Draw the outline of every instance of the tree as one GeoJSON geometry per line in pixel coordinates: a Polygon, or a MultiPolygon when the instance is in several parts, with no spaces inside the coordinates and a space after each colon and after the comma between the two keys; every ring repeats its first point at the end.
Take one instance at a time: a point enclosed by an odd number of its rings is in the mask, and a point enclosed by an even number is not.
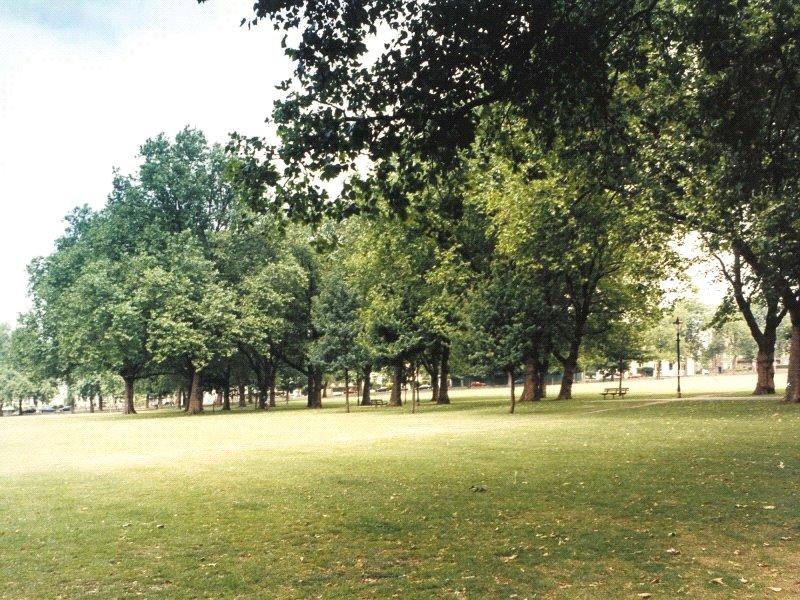
{"type": "MultiPolygon", "coordinates": [[[[786,399],[800,402],[800,264],[797,259],[800,243],[797,224],[800,217],[800,176],[795,167],[800,157],[800,88],[795,84],[800,67],[800,49],[796,43],[800,9],[795,2],[753,3],[713,2],[688,5],[689,10],[676,11],[664,39],[671,39],[677,50],[660,62],[660,73],[651,77],[651,107],[655,107],[644,120],[659,134],[652,137],[650,159],[642,164],[642,170],[662,185],[655,186],[663,199],[662,210],[677,221],[710,237],[714,246],[729,250],[745,264],[753,277],[767,287],[766,302],[779,298],[793,325],[793,357],[786,399]]],[[[766,363],[769,344],[765,342],[761,360],[766,363]]],[[[752,334],[759,339],[759,332],[751,327],[752,334]]]]}
{"type": "Polygon", "coordinates": [[[321,278],[319,295],[315,299],[312,309],[312,321],[319,334],[312,351],[317,361],[323,363],[332,371],[344,375],[346,410],[350,412],[350,388],[351,376],[360,372],[367,360],[367,350],[360,345],[363,330],[359,315],[361,300],[354,288],[349,284],[346,270],[343,263],[337,261],[338,257],[334,254],[330,265],[321,278]]]}
{"type": "MultiPolygon", "coordinates": [[[[639,38],[646,34],[657,3],[633,0],[570,4],[548,1],[437,0],[421,4],[393,0],[371,3],[350,3],[343,7],[299,1],[275,3],[264,0],[255,3],[251,26],[265,19],[286,33],[286,53],[295,64],[294,77],[282,86],[287,96],[277,103],[273,114],[282,137],[278,155],[286,165],[285,184],[279,192],[265,197],[281,207],[290,193],[289,211],[316,218],[326,208],[328,194],[308,176],[312,172],[327,180],[355,171],[361,152],[377,163],[400,154],[438,156],[442,173],[447,171],[456,150],[472,146],[482,106],[509,105],[517,107],[532,127],[550,130],[589,129],[609,116],[608,106],[619,75],[640,59],[639,38]]],[[[245,159],[244,176],[258,188],[275,182],[273,163],[262,163],[264,174],[258,177],[259,163],[245,159]]],[[[263,141],[241,140],[257,151],[263,150],[263,141]]],[[[253,196],[262,202],[266,195],[254,190],[253,196]]]]}
{"type": "Polygon", "coordinates": [[[756,362],[757,380],[754,395],[775,394],[774,373],[775,349],[777,341],[777,331],[787,312],[787,307],[781,305],[781,300],[768,280],[756,276],[743,262],[739,253],[734,251],[732,261],[726,261],[720,254],[715,254],[722,273],[729,286],[729,295],[718,309],[715,321],[721,325],[734,319],[734,313],[737,308],[757,348],[756,362]]]}
{"type": "Polygon", "coordinates": [[[623,188],[617,189],[612,175],[587,167],[580,161],[563,161],[554,153],[542,148],[522,130],[511,131],[507,149],[491,156],[477,168],[476,190],[485,207],[496,236],[498,250],[534,273],[539,314],[532,320],[540,326],[531,332],[531,341],[526,357],[526,389],[522,396],[533,399],[541,395],[550,354],[562,364],[563,374],[559,398],[570,398],[581,347],[587,337],[602,335],[614,322],[624,322],[658,304],[662,293],[658,284],[673,263],[673,254],[668,245],[669,233],[648,206],[623,188]],[[521,164],[510,151],[516,150],[517,157],[526,157],[521,164]]]}
{"type": "Polygon", "coordinates": [[[203,410],[203,373],[216,357],[226,358],[233,355],[239,331],[237,315],[235,311],[235,298],[231,291],[219,285],[219,276],[213,264],[204,257],[201,245],[186,232],[167,248],[166,267],[159,267],[145,274],[142,287],[160,290],[160,311],[153,316],[147,345],[156,362],[165,363],[175,361],[187,374],[191,383],[187,414],[195,414],[203,410]]]}

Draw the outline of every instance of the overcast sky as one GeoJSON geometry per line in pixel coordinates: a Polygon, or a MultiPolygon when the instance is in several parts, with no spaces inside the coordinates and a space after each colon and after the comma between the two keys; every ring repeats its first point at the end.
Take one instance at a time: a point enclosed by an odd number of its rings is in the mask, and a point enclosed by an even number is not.
{"type": "Polygon", "coordinates": [[[253,0],[212,0],[200,6],[193,0],[0,0],[0,224],[0,322],[14,323],[17,314],[27,308],[25,267],[33,257],[49,253],[57,236],[64,230],[63,216],[78,205],[102,206],[110,189],[113,167],[128,171],[135,169],[137,149],[145,139],[162,131],[173,134],[188,124],[203,130],[211,141],[226,141],[229,132],[238,131],[252,135],[266,133],[264,118],[270,114],[275,84],[289,74],[289,66],[280,49],[278,36],[267,25],[250,30],[238,27],[242,17],[250,14],[253,0]]]}

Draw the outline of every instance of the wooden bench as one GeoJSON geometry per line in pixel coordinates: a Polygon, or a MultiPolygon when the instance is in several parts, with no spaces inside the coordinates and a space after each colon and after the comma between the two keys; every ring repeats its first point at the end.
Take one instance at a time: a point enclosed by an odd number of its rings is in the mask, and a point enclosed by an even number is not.
{"type": "Polygon", "coordinates": [[[610,388],[605,388],[601,394],[605,400],[609,394],[613,398],[617,396],[623,397],[629,392],[629,388],[625,387],[621,388],[615,387],[610,388]]]}
{"type": "Polygon", "coordinates": [[[372,406],[381,406],[388,405],[388,403],[385,399],[379,398],[374,398],[374,397],[370,399],[371,401],[372,406]]]}

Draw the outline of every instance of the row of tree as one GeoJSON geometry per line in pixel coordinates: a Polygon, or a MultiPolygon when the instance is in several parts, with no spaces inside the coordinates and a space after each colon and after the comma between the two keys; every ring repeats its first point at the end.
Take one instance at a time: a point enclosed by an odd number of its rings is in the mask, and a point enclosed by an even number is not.
{"type": "Polygon", "coordinates": [[[32,263],[30,270],[33,310],[22,318],[14,336],[26,342],[13,344],[27,362],[21,369],[37,381],[66,381],[80,396],[100,399],[111,392],[110,373],[124,381],[125,410],[133,413],[136,382],[157,396],[182,390],[188,413],[201,411],[204,391],[219,390],[225,408],[230,408],[231,389],[256,386],[261,407],[275,405],[276,389],[305,386],[310,407],[319,406],[328,378],[360,383],[361,403],[369,404],[371,371],[385,368],[392,378],[391,404],[401,404],[400,389],[423,368],[432,382],[434,401],[447,404],[451,364],[455,361],[467,372],[481,374],[505,370],[513,380],[520,365],[525,365],[525,398],[540,399],[551,360],[557,360],[564,372],[561,396],[568,399],[582,346],[613,352],[640,352],[631,343],[636,329],[657,313],[665,234],[652,219],[599,194],[593,203],[572,204],[576,188],[543,155],[539,183],[532,187],[499,150],[467,164],[447,193],[470,198],[451,214],[427,208],[448,201],[435,184],[407,194],[408,207],[402,215],[390,206],[391,191],[373,181],[364,181],[365,210],[344,220],[327,220],[315,228],[290,222],[272,213],[255,214],[244,202],[229,173],[238,162],[188,128],[171,140],[162,135],[145,143],[140,150],[142,162],[137,174],[117,177],[105,208],[95,212],[81,207],[68,216],[68,227],[52,254],[32,263]],[[605,231],[604,243],[593,242],[598,231],[605,231]],[[508,193],[517,197],[512,206],[502,200],[508,193]]]}
{"type": "Polygon", "coordinates": [[[162,135],[143,144],[139,172],[117,177],[105,208],[76,210],[54,253],[30,266],[34,309],[21,320],[21,352],[33,381],[81,381],[112,372],[123,380],[129,412],[137,380],[185,390],[187,412],[201,411],[203,389],[220,389],[228,406],[231,388],[251,382],[259,388],[261,406],[269,406],[281,381],[306,384],[309,406],[319,406],[327,375],[363,381],[367,401],[371,370],[384,369],[393,377],[392,403],[399,404],[402,381],[424,369],[436,383],[435,399],[448,402],[447,384],[453,363],[473,372],[524,372],[523,400],[541,398],[545,375],[555,367],[563,374],[559,397],[568,399],[580,360],[595,356],[615,365],[644,354],[651,325],[659,320],[665,281],[679,265],[671,243],[689,231],[700,233],[705,249],[716,256],[732,293],[718,315],[722,322],[738,310],[758,348],[759,393],[774,393],[774,356],[780,322],[788,314],[791,334],[788,399],[800,400],[800,173],[794,168],[800,155],[800,7],[795,3],[704,2],[661,0],[562,2],[534,0],[432,0],[423,4],[394,0],[340,4],[257,1],[250,27],[265,19],[286,32],[286,51],[297,67],[273,113],[279,143],[236,136],[226,150],[209,146],[200,133],[187,129],[171,140],[162,135]]]}
{"type": "MultiPolygon", "coordinates": [[[[488,143],[451,175],[447,188],[435,182],[404,194],[406,205],[399,210],[391,205],[391,183],[364,180],[362,211],[343,220],[326,220],[313,229],[271,213],[257,214],[246,204],[232,174],[240,163],[188,128],[171,140],[162,135],[145,143],[140,150],[142,162],[136,175],[117,176],[106,206],[97,212],[81,207],[67,217],[68,227],[52,254],[30,264],[33,309],[6,338],[4,399],[48,400],[59,382],[67,382],[70,394],[102,409],[104,400],[123,394],[125,412],[134,412],[134,389],[158,399],[173,394],[190,414],[203,410],[203,392],[216,391],[225,410],[234,395],[243,406],[248,389],[256,388],[259,408],[276,405],[276,391],[306,387],[309,407],[318,407],[330,379],[343,380],[348,402],[351,383],[358,384],[360,404],[369,404],[371,375],[382,369],[392,378],[390,404],[402,404],[401,388],[423,370],[431,382],[434,402],[447,403],[451,367],[478,377],[505,372],[512,385],[518,374],[524,374],[523,401],[542,398],[548,373],[561,372],[560,398],[570,398],[577,368],[622,369],[629,360],[672,356],[671,330],[664,334],[663,281],[677,263],[669,244],[673,236],[658,215],[633,199],[590,188],[584,172],[568,171],[551,155],[538,153],[535,166],[510,158],[508,143],[488,143]]],[[[708,314],[689,322],[689,339],[709,323],[708,314]]]]}
{"type": "MultiPolygon", "coordinates": [[[[787,399],[800,401],[800,225],[800,56],[800,5],[792,1],[606,0],[563,2],[552,0],[433,0],[421,4],[395,0],[343,4],[258,0],[247,23],[251,28],[263,21],[286,33],[286,53],[297,67],[273,113],[281,141],[268,149],[263,141],[239,138],[234,145],[244,157],[240,174],[255,206],[281,208],[310,220],[361,210],[364,158],[368,158],[372,175],[388,192],[391,209],[401,211],[409,202],[409,194],[434,182],[447,189],[464,161],[480,160],[488,144],[493,157],[505,157],[525,191],[565,194],[556,214],[528,213],[522,240],[507,219],[515,202],[502,201],[490,218],[512,232],[513,241],[499,244],[501,252],[518,247],[529,262],[547,260],[539,245],[549,223],[566,217],[593,219],[597,208],[644,221],[644,234],[649,237],[648,215],[657,213],[656,225],[700,233],[706,250],[720,257],[720,266],[731,287],[730,307],[740,311],[758,348],[759,393],[774,393],[773,369],[777,327],[786,314],[790,320],[791,344],[787,399]],[[332,195],[326,179],[344,179],[344,188],[332,195]]],[[[426,206],[434,221],[446,220],[458,201],[426,206]]],[[[599,228],[589,246],[597,249],[619,232],[599,228]]],[[[642,243],[631,236],[639,222],[622,229],[629,245],[642,243]]],[[[486,173],[501,179],[505,176],[488,162],[486,173]]]]}

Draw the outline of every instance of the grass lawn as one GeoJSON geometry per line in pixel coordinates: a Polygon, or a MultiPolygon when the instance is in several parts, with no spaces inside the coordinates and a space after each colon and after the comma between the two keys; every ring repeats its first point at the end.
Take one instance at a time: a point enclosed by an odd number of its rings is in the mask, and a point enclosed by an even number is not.
{"type": "Polygon", "coordinates": [[[576,400],[523,405],[508,416],[504,389],[457,395],[449,408],[423,404],[419,414],[410,415],[407,408],[362,408],[345,415],[339,403],[315,412],[286,406],[265,414],[249,411],[186,417],[168,409],[139,415],[48,415],[0,419],[0,598],[148,597],[369,598],[640,598],[705,597],[800,598],[800,406],[738,396],[753,385],[749,379],[720,378],[708,389],[684,387],[697,398],[670,400],[672,381],[658,389],[630,381],[631,395],[622,401],[600,400],[593,385],[576,386],[576,400]]]}

